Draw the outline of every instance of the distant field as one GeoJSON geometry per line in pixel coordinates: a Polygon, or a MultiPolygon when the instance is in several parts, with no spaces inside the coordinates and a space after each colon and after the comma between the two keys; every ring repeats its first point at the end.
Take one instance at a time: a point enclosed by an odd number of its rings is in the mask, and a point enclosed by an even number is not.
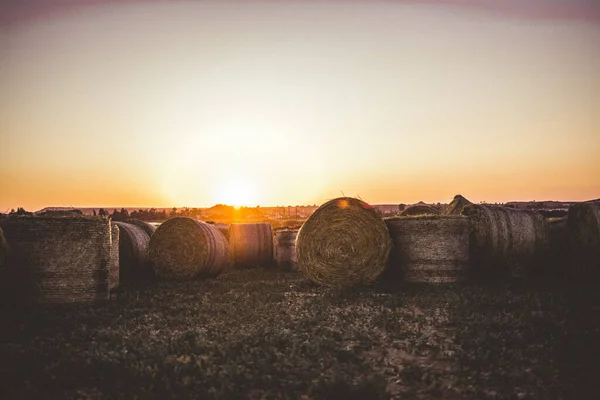
{"type": "Polygon", "coordinates": [[[450,286],[400,285],[381,284],[375,287],[338,291],[314,286],[300,274],[259,270],[236,271],[213,280],[179,283],[155,282],[139,287],[123,288],[113,301],[97,304],[15,309],[5,303],[0,310],[0,398],[251,398],[340,398],[453,398],[598,398],[600,370],[600,292],[597,287],[517,282],[504,282],[491,285],[470,284],[450,286]]]}

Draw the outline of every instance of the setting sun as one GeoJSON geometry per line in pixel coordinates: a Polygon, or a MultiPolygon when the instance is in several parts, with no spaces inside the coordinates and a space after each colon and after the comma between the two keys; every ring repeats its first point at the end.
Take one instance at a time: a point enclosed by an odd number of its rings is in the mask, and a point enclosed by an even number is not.
{"type": "Polygon", "coordinates": [[[232,180],[227,180],[222,183],[218,194],[219,202],[225,204],[234,206],[236,208],[243,206],[253,206],[257,205],[257,194],[255,186],[250,181],[243,179],[230,179],[232,180]]]}

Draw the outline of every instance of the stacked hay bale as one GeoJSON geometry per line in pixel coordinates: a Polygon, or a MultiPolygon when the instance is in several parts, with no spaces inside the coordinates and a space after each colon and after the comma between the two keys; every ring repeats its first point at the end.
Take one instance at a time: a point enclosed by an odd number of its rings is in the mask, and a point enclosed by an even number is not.
{"type": "Polygon", "coordinates": [[[119,252],[120,248],[119,229],[118,225],[112,222],[111,227],[110,250],[110,257],[109,280],[109,288],[111,291],[115,289],[119,286],[120,278],[119,280],[120,269],[120,265],[119,252]]]}
{"type": "Polygon", "coordinates": [[[573,205],[569,209],[567,219],[568,232],[570,239],[572,263],[575,269],[574,273],[583,277],[600,275],[600,202],[587,202],[573,205]]]}
{"type": "Polygon", "coordinates": [[[56,303],[79,302],[107,299],[109,295],[110,225],[108,220],[96,217],[68,217],[14,216],[2,220],[2,228],[9,246],[8,260],[5,279],[10,292],[8,296],[18,301],[45,303],[56,303]]]}
{"type": "Polygon", "coordinates": [[[378,211],[363,201],[353,198],[343,197],[328,201],[319,207],[300,228],[296,241],[296,253],[299,267],[310,279],[319,284],[330,286],[344,286],[373,283],[385,269],[391,249],[391,241],[387,227],[378,211]]]}
{"type": "Polygon", "coordinates": [[[227,269],[230,265],[229,256],[229,246],[223,234],[212,225],[189,218],[183,217],[174,217],[160,225],[152,237],[150,243],[149,258],[156,275],[164,279],[177,280],[184,280],[199,277],[214,277],[227,269]]]}
{"type": "Polygon", "coordinates": [[[273,261],[273,242],[271,225],[268,223],[235,223],[230,225],[229,234],[229,243],[231,255],[231,260],[234,268],[254,267],[271,265],[273,261]]]}
{"type": "Polygon", "coordinates": [[[152,270],[149,265],[148,260],[148,253],[150,240],[150,236],[141,228],[135,225],[123,222],[113,222],[119,228],[119,270],[120,280],[124,280],[132,282],[141,279],[147,278],[152,275],[152,270]]]}
{"type": "Polygon", "coordinates": [[[150,237],[152,236],[156,229],[157,228],[153,225],[145,221],[137,219],[132,218],[128,218],[125,222],[136,226],[140,228],[150,237]]]}
{"type": "Polygon", "coordinates": [[[423,204],[417,204],[407,208],[400,213],[401,216],[405,216],[426,215],[437,215],[440,213],[439,210],[431,206],[423,204]]]}
{"type": "Polygon", "coordinates": [[[470,225],[470,241],[472,270],[478,277],[499,277],[503,276],[518,277],[524,277],[543,267],[548,255],[548,227],[546,221],[539,213],[525,210],[519,210],[496,206],[468,205],[463,209],[462,214],[469,217],[470,225]]]}
{"type": "Polygon", "coordinates": [[[298,264],[296,254],[296,246],[295,244],[299,229],[281,229],[275,231],[273,238],[274,260],[278,268],[285,270],[298,270],[298,264]]]}
{"type": "Polygon", "coordinates": [[[474,204],[460,194],[455,196],[449,205],[447,206],[442,214],[445,215],[461,215],[462,210],[468,205],[474,204]]]}
{"type": "Polygon", "coordinates": [[[420,282],[437,283],[458,282],[466,280],[469,266],[469,223],[467,217],[455,216],[412,216],[408,217],[390,218],[385,220],[393,242],[393,248],[388,266],[390,277],[400,277],[409,282],[420,282]]]}

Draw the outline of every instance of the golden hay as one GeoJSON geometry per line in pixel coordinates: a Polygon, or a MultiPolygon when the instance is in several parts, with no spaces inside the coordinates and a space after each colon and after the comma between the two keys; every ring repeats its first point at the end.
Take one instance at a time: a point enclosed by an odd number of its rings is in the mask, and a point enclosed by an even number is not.
{"type": "Polygon", "coordinates": [[[153,225],[145,221],[137,219],[132,218],[128,218],[125,222],[136,226],[140,228],[150,237],[152,236],[156,229],[156,226],[153,225]]]}
{"type": "Polygon", "coordinates": [[[600,274],[600,202],[588,202],[576,204],[570,207],[568,212],[567,223],[570,240],[572,261],[577,273],[583,273],[582,276],[595,275],[600,274]]]}
{"type": "Polygon", "coordinates": [[[388,230],[379,212],[363,201],[346,196],[328,201],[319,207],[300,228],[296,241],[296,251],[299,267],[310,279],[319,284],[330,286],[345,286],[372,283],[379,277],[386,267],[391,248],[391,241],[388,230]]]}
{"type": "Polygon", "coordinates": [[[168,220],[159,226],[151,239],[149,255],[151,263],[157,276],[165,279],[178,280],[184,280],[199,277],[214,277],[228,268],[230,264],[229,255],[229,246],[223,234],[212,225],[189,218],[183,217],[176,217],[168,220]]]}
{"type": "Polygon", "coordinates": [[[426,205],[418,204],[409,207],[404,210],[399,214],[402,216],[427,215],[439,215],[439,210],[433,207],[426,205]]]}
{"type": "Polygon", "coordinates": [[[462,209],[468,205],[474,204],[468,200],[464,197],[458,193],[453,199],[449,205],[444,209],[443,215],[461,215],[462,209]]]}
{"type": "Polygon", "coordinates": [[[463,209],[462,214],[469,217],[470,225],[470,235],[471,261],[473,272],[482,277],[498,277],[507,275],[511,277],[523,277],[540,268],[547,259],[549,249],[548,238],[548,227],[544,218],[538,213],[533,211],[519,210],[496,206],[468,205],[463,209]]]}
{"type": "Polygon", "coordinates": [[[10,297],[18,301],[44,303],[84,302],[109,298],[110,224],[108,220],[96,217],[62,217],[34,216],[13,216],[2,220],[1,224],[10,249],[7,262],[6,277],[10,297]]]}
{"type": "Polygon", "coordinates": [[[120,245],[119,234],[120,228],[113,222],[111,226],[110,251],[110,257],[109,280],[109,288],[111,291],[115,289],[119,286],[119,276],[120,272],[119,263],[120,263],[119,256],[119,251],[120,245]]]}
{"type": "Polygon", "coordinates": [[[276,264],[280,269],[287,270],[298,270],[298,266],[295,243],[299,229],[281,229],[275,231],[273,237],[274,259],[276,264]]]}
{"type": "Polygon", "coordinates": [[[269,223],[235,223],[230,225],[229,234],[229,241],[231,260],[234,268],[268,266],[272,264],[273,260],[273,251],[272,230],[269,223]]]}
{"type": "Polygon", "coordinates": [[[149,265],[148,258],[148,254],[150,238],[143,229],[135,225],[123,222],[115,222],[119,229],[119,266],[120,280],[124,280],[134,281],[140,278],[146,278],[153,274],[149,265]]]}
{"type": "Polygon", "coordinates": [[[414,216],[410,217],[389,218],[385,220],[393,242],[393,247],[388,268],[390,268],[390,276],[402,276],[406,281],[413,282],[443,283],[464,281],[467,277],[469,262],[469,223],[467,218],[459,216],[414,216]]]}

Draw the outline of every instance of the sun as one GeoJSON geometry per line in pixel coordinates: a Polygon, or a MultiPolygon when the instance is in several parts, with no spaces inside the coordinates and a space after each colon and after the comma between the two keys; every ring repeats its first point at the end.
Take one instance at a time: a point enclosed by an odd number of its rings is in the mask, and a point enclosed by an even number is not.
{"type": "Polygon", "coordinates": [[[249,181],[245,179],[232,179],[223,182],[219,191],[219,202],[225,204],[234,206],[237,209],[242,206],[252,206],[256,205],[257,199],[255,186],[249,181]]]}

